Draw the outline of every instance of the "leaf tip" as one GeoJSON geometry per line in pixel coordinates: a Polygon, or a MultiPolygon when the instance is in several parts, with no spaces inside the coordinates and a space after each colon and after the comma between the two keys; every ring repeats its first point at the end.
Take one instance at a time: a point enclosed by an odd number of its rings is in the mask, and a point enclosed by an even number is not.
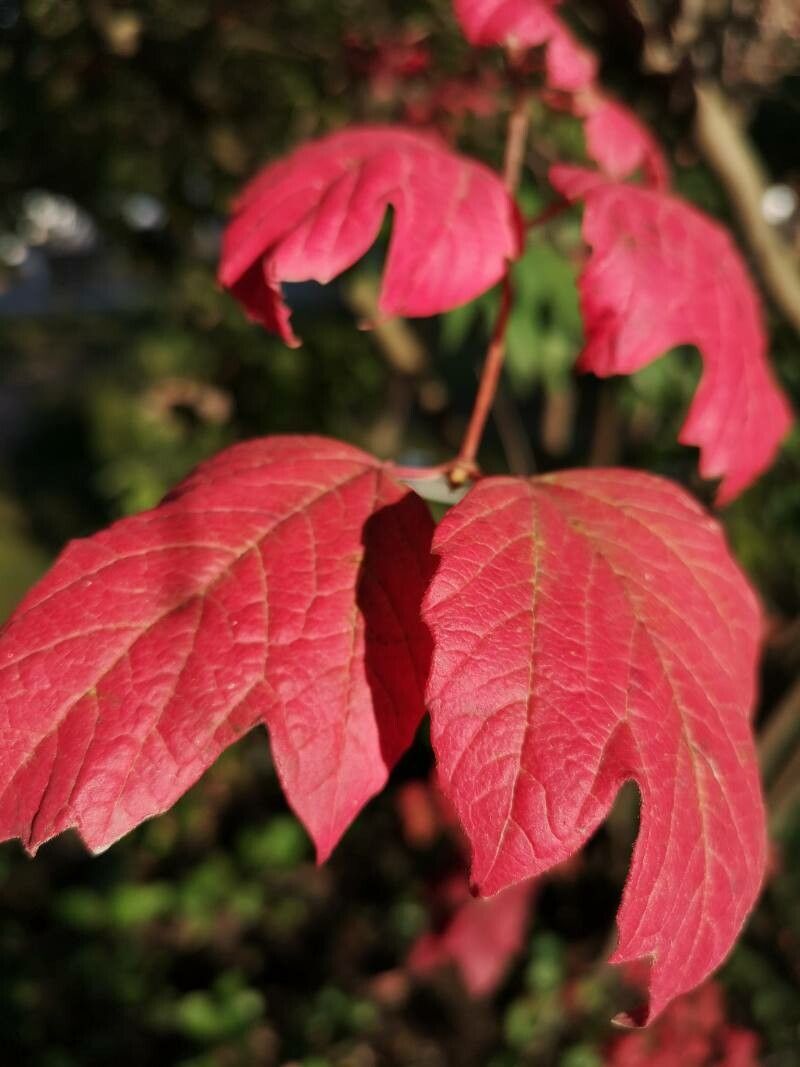
{"type": "Polygon", "coordinates": [[[647,1025],[649,1021],[649,1014],[646,1005],[642,1004],[640,1007],[630,1012],[621,1012],[612,1017],[610,1021],[612,1026],[621,1029],[629,1030],[632,1029],[640,1029],[647,1025]]]}
{"type": "Polygon", "coordinates": [[[336,842],[332,841],[320,841],[314,840],[315,858],[315,865],[320,868],[328,861],[335,847],[336,842]]]}

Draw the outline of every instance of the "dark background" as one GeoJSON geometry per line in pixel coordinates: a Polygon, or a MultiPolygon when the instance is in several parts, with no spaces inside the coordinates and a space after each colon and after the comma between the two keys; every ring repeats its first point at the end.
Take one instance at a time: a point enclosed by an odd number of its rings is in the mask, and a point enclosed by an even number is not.
{"type": "MultiPolygon", "coordinates": [[[[381,249],[330,288],[291,287],[297,327],[306,344],[296,352],[249,324],[213,278],[229,198],[261,163],[308,137],[355,119],[427,120],[489,163],[501,159],[504,103],[499,55],[472,53],[458,35],[446,0],[398,4],[383,0],[294,0],[290,3],[199,0],[0,0],[0,618],[5,616],[67,540],[153,504],[196,462],[239,438],[278,432],[328,433],[406,463],[438,463],[455,452],[468,415],[496,295],[451,315],[369,333],[356,328],[372,307],[381,249]]],[[[229,751],[178,806],[93,860],[70,834],[50,844],[31,862],[14,843],[0,848],[0,1064],[71,1067],[117,1064],[370,1066],[375,1064],[593,1067],[604,1062],[615,1033],[607,1023],[626,996],[603,963],[635,833],[636,798],[624,798],[576,865],[543,884],[523,950],[495,996],[472,1001],[454,972],[424,983],[404,973],[408,947],[429,922],[429,887],[457,861],[446,835],[426,845],[405,841],[395,799],[402,783],[427,776],[432,761],[424,735],[402,762],[387,793],[368,806],[324,870],[314,868],[306,835],[285,807],[261,731],[229,751]]],[[[582,339],[574,282],[579,247],[579,215],[571,213],[536,235],[515,279],[521,305],[512,322],[508,367],[482,456],[485,469],[528,472],[572,465],[621,463],[670,475],[710,502],[713,490],[696,477],[696,454],[675,441],[700,368],[695,353],[678,352],[630,379],[602,382],[570,372],[582,339]]],[[[769,182],[800,193],[800,33],[791,0],[702,5],[687,31],[680,4],[609,2],[571,5],[572,24],[602,55],[604,80],[651,124],[668,148],[680,192],[739,232],[714,164],[692,136],[694,82],[711,76],[736,105],[769,182]]],[[[763,1063],[786,1067],[800,1061],[800,440],[795,430],[771,472],[722,515],[736,553],[762,594],[770,621],[759,720],[774,844],[770,881],[756,913],[720,976],[732,1024],[759,1032],[763,1063]]],[[[523,198],[530,211],[548,202],[543,176],[555,158],[581,159],[581,132],[572,120],[536,105],[523,198]]],[[[800,355],[796,330],[767,299],[772,359],[796,409],[800,398],[800,355]]],[[[776,222],[800,273],[800,212],[776,222]]],[[[722,1063],[715,1049],[697,1063],[722,1063]]]]}

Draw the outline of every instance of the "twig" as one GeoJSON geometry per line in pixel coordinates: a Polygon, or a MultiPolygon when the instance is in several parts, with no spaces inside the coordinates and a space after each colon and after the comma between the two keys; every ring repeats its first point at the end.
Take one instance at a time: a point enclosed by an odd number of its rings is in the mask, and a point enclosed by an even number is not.
{"type": "Polygon", "coordinates": [[[773,776],[800,734],[800,678],[798,678],[768,718],[765,727],[761,732],[758,739],[759,759],[763,775],[767,778],[773,776]]]}
{"type": "Polygon", "coordinates": [[[374,279],[364,276],[356,277],[347,290],[346,299],[356,316],[368,323],[375,341],[391,368],[400,374],[415,377],[424,373],[429,367],[428,354],[412,329],[403,318],[381,318],[378,308],[378,286],[374,279]]]}
{"type": "Polygon", "coordinates": [[[563,456],[569,449],[574,437],[574,427],[576,411],[576,394],[573,382],[568,378],[557,388],[547,388],[545,392],[543,414],[541,422],[541,434],[542,442],[549,455],[553,457],[563,456]]]}
{"type": "Polygon", "coordinates": [[[522,476],[529,475],[536,469],[536,462],[532,447],[517,405],[507,389],[503,387],[503,382],[499,382],[492,409],[493,418],[511,474],[522,476]]]}
{"type": "Polygon", "coordinates": [[[697,108],[695,130],[697,143],[706,160],[724,186],[753,256],[768,294],[796,330],[800,333],[800,273],[792,256],[781,236],[764,218],[761,210],[762,198],[768,184],[759,160],[723,92],[711,82],[698,82],[696,89],[697,108]]]}
{"type": "Polygon", "coordinates": [[[774,833],[781,829],[786,820],[800,803],[800,747],[796,747],[792,756],[768,792],[767,797],[770,830],[774,833]]]}
{"type": "Polygon", "coordinates": [[[477,473],[476,459],[487,420],[493,405],[505,356],[507,326],[513,301],[513,293],[509,277],[503,278],[500,310],[486,356],[471,416],[457,457],[450,474],[450,479],[453,486],[462,484],[477,473]]]}
{"type": "MultiPolygon", "coordinates": [[[[485,427],[496,393],[505,356],[507,327],[513,301],[513,293],[508,273],[503,277],[500,309],[488,348],[471,416],[457,457],[450,472],[451,485],[462,485],[477,473],[476,458],[485,427]]],[[[503,175],[506,188],[512,196],[516,193],[521,176],[530,121],[530,92],[521,87],[517,93],[514,105],[508,120],[503,175]]]]}
{"type": "Polygon", "coordinates": [[[615,383],[602,380],[599,384],[597,406],[590,450],[589,465],[593,467],[602,467],[613,466],[619,463],[622,447],[623,420],[616,394],[615,383]]]}
{"type": "Polygon", "coordinates": [[[411,380],[395,373],[390,379],[386,393],[386,403],[383,410],[364,434],[364,447],[376,456],[386,457],[395,455],[401,447],[406,434],[414,402],[414,393],[411,380]]]}
{"type": "Polygon", "coordinates": [[[521,88],[517,93],[513,108],[509,116],[506,135],[506,140],[503,175],[507,190],[513,196],[519,187],[524,161],[530,121],[530,92],[521,88]]]}
{"type": "Polygon", "coordinates": [[[346,289],[346,299],[356,316],[370,325],[373,340],[386,361],[391,375],[387,392],[387,405],[364,436],[370,451],[381,456],[394,455],[401,445],[412,410],[414,399],[414,385],[429,365],[428,354],[407,322],[401,319],[381,319],[378,307],[378,285],[371,277],[359,276],[346,289]]]}

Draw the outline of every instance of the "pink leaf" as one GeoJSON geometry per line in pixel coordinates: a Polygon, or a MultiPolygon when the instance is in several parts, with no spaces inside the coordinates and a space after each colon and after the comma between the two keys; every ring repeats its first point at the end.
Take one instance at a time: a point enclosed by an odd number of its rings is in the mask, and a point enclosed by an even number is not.
{"type": "Polygon", "coordinates": [[[647,184],[654,188],[666,190],[670,183],[669,167],[662,150],[656,139],[634,112],[595,86],[590,86],[574,93],[550,92],[544,94],[545,101],[555,109],[567,112],[583,120],[587,155],[597,163],[603,174],[616,180],[627,178],[640,171],[647,184]]]}
{"type": "Polygon", "coordinates": [[[498,45],[537,46],[546,42],[553,32],[554,12],[562,0],[454,0],[455,13],[467,39],[474,45],[489,46],[498,45]]]}
{"type": "Polygon", "coordinates": [[[593,54],[579,43],[560,20],[556,20],[556,25],[550,35],[545,62],[548,85],[553,89],[569,92],[577,92],[591,85],[597,74],[597,61],[593,54]]]}
{"type": "Polygon", "coordinates": [[[669,185],[669,169],[660,146],[649,130],[633,112],[622,104],[600,93],[593,93],[581,112],[586,116],[585,126],[586,146],[589,155],[610,178],[623,179],[641,169],[649,185],[659,189],[667,189],[669,185]]]}
{"type": "Polygon", "coordinates": [[[299,148],[284,160],[267,166],[243,191],[225,235],[219,278],[241,301],[250,315],[291,344],[297,344],[280,291],[280,282],[314,280],[325,284],[354,264],[374,243],[389,206],[395,213],[379,308],[386,315],[428,316],[464,304],[497,283],[522,246],[518,213],[499,176],[482,164],[451,152],[435,135],[393,127],[364,127],[345,130],[299,148]]]}
{"type": "Polygon", "coordinates": [[[429,576],[432,523],[423,502],[394,482],[385,466],[354,448],[321,438],[275,437],[235,446],[199,468],[163,505],[68,546],[47,576],[27,595],[0,637],[0,839],[18,835],[30,851],[72,825],[92,850],[102,850],[143,820],[170,807],[226,747],[259,722],[269,726],[273,755],[287,798],[314,838],[322,861],[366,801],[382,787],[393,764],[408,745],[421,717],[430,638],[419,620],[419,604],[429,576]]]}
{"type": "Polygon", "coordinates": [[[463,878],[458,878],[444,888],[449,904],[449,915],[442,929],[424,934],[413,945],[408,961],[409,969],[422,975],[449,963],[456,965],[469,992],[476,997],[490,994],[500,985],[513,959],[522,949],[529,919],[535,884],[531,881],[515,884],[487,901],[470,897],[463,878]]]}
{"type": "Polygon", "coordinates": [[[472,44],[483,46],[501,45],[514,49],[547,46],[545,61],[550,87],[572,92],[583,88],[592,82],[596,75],[596,61],[589,51],[578,44],[564,24],[554,13],[561,0],[454,0],[456,14],[467,38],[472,44]]]}
{"type": "Polygon", "coordinates": [[[657,142],[632,111],[607,96],[594,84],[597,74],[597,63],[592,53],[578,42],[555,12],[560,0],[454,0],[456,13],[468,39],[475,45],[502,45],[515,49],[546,45],[545,64],[548,88],[575,96],[557,103],[586,120],[587,152],[610,177],[625,178],[641,168],[650,182],[659,188],[668,186],[668,168],[657,142]]]}
{"type": "Polygon", "coordinates": [[[633,373],[680,343],[696,345],[705,361],[704,374],[679,440],[701,448],[700,471],[705,478],[723,477],[717,496],[720,504],[730,501],[770,465],[791,420],[787,401],[776,384],[766,357],[766,338],[757,294],[739,254],[725,230],[690,205],[662,192],[609,182],[582,167],[557,166],[551,169],[551,183],[569,200],[585,200],[583,232],[592,253],[579,282],[587,342],[578,367],[601,376],[633,373]]]}
{"type": "Polygon", "coordinates": [[[698,984],[726,956],[758,893],[765,865],[764,816],[750,722],[761,621],[756,599],[730,556],[718,526],[685,493],[662,479],[636,472],[574,471],[535,479],[490,478],[480,482],[441,522],[432,545],[440,563],[422,608],[435,640],[428,699],[441,784],[457,810],[473,849],[472,878],[481,893],[492,894],[553,867],[579,849],[606,816],[622,783],[635,780],[642,800],[641,827],[618,920],[619,940],[614,962],[650,957],[650,1018],[659,1013],[672,998],[698,984]]]}

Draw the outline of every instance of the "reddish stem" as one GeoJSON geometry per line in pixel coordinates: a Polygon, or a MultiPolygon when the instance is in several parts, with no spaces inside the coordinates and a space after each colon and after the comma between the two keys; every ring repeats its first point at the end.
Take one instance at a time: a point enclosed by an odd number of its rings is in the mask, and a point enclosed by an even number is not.
{"type": "MultiPolygon", "coordinates": [[[[399,477],[422,479],[446,473],[452,486],[456,487],[477,476],[479,471],[476,459],[486,424],[495,399],[505,356],[507,326],[513,303],[513,292],[508,270],[502,280],[501,303],[484,362],[471,416],[457,457],[444,465],[424,468],[411,468],[393,467],[395,474],[399,477]]],[[[525,150],[530,120],[530,92],[519,86],[507,124],[503,176],[508,193],[513,197],[518,189],[524,163],[525,150]]],[[[509,59],[512,75],[515,69],[516,58],[510,54],[509,59]]]]}
{"type": "Polygon", "coordinates": [[[471,416],[456,460],[450,472],[450,480],[453,485],[461,484],[477,473],[476,457],[498,386],[505,355],[507,325],[513,302],[513,292],[508,274],[505,275],[502,285],[501,304],[492,337],[487,352],[471,416]]]}
{"type": "MultiPolygon", "coordinates": [[[[461,485],[478,473],[476,458],[498,386],[505,356],[507,326],[513,302],[513,292],[508,271],[502,281],[502,292],[499,312],[485,358],[478,389],[469,422],[458,455],[449,472],[450,481],[453,486],[461,485]]],[[[530,119],[530,93],[521,87],[517,93],[507,126],[503,174],[506,187],[511,196],[515,196],[521,177],[530,119]]]]}

